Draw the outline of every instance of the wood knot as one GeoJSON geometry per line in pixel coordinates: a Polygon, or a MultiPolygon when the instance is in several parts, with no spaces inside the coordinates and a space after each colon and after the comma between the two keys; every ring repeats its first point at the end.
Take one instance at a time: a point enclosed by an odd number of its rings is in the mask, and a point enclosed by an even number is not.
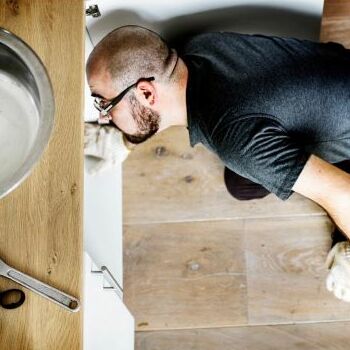
{"type": "Polygon", "coordinates": [[[70,194],[74,194],[77,189],[77,185],[78,184],[74,183],[71,188],[70,192],[72,193],[70,194]]]}
{"type": "Polygon", "coordinates": [[[50,257],[49,265],[47,269],[47,273],[50,275],[53,271],[55,267],[56,264],[57,266],[58,257],[58,253],[54,251],[50,257]]]}
{"type": "Polygon", "coordinates": [[[189,175],[185,177],[184,178],[185,182],[190,183],[194,181],[194,177],[190,175],[189,175]]]}
{"type": "Polygon", "coordinates": [[[6,4],[10,10],[13,15],[17,16],[19,13],[19,5],[17,0],[7,0],[6,3],[6,4]]]}
{"type": "Polygon", "coordinates": [[[184,153],[179,156],[183,159],[193,159],[193,155],[189,153],[184,153]]]}
{"type": "Polygon", "coordinates": [[[52,263],[55,264],[57,263],[58,257],[57,252],[54,252],[51,258],[52,263]]]}
{"type": "Polygon", "coordinates": [[[157,148],[156,146],[155,153],[157,157],[161,157],[167,155],[167,153],[168,153],[166,148],[163,146],[158,146],[157,148]]]}
{"type": "Polygon", "coordinates": [[[190,261],[187,265],[188,269],[192,271],[198,271],[200,267],[199,263],[198,263],[194,261],[190,261]]]}
{"type": "Polygon", "coordinates": [[[204,247],[199,250],[202,252],[207,251],[211,249],[208,247],[204,247]]]}
{"type": "Polygon", "coordinates": [[[147,326],[150,324],[147,322],[140,322],[142,323],[138,323],[138,327],[147,326]]]}

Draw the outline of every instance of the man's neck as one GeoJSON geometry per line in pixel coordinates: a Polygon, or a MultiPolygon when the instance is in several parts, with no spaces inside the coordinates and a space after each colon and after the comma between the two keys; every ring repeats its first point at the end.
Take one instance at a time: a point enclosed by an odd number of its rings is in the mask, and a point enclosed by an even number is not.
{"type": "Polygon", "coordinates": [[[178,63],[181,70],[180,74],[179,83],[179,92],[181,95],[181,104],[180,121],[181,125],[188,127],[187,106],[187,101],[186,97],[188,77],[188,70],[186,65],[184,61],[180,58],[179,59],[179,63],[178,63]]]}
{"type": "Polygon", "coordinates": [[[166,129],[172,126],[188,126],[187,117],[187,111],[186,92],[188,76],[188,70],[183,60],[179,57],[177,66],[174,74],[176,74],[176,79],[172,86],[169,90],[164,93],[166,94],[165,107],[164,105],[165,114],[163,118],[166,118],[162,130],[166,129]]]}

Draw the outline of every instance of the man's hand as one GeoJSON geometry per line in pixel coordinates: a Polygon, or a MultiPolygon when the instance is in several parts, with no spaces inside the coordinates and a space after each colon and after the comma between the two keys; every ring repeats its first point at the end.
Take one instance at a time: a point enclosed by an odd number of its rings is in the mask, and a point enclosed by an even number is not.
{"type": "Polygon", "coordinates": [[[94,124],[90,123],[85,123],[84,138],[84,148],[85,162],[87,170],[90,174],[95,174],[114,165],[122,163],[128,156],[131,150],[125,145],[123,134],[117,129],[111,126],[94,124]]]}
{"type": "Polygon", "coordinates": [[[326,264],[330,271],[327,277],[326,284],[328,290],[334,294],[337,298],[350,303],[350,244],[347,240],[346,242],[340,242],[335,245],[329,253],[327,257],[326,264]]]}

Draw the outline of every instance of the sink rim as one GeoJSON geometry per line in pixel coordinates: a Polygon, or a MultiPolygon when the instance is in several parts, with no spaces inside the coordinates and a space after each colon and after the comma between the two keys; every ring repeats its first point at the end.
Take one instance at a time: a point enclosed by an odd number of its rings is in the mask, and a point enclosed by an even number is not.
{"type": "Polygon", "coordinates": [[[54,125],[55,105],[53,90],[51,82],[47,71],[42,61],[28,44],[11,32],[4,28],[0,27],[0,44],[6,46],[16,54],[23,62],[33,76],[35,81],[36,87],[39,93],[40,105],[38,106],[39,118],[39,125],[35,139],[30,152],[23,163],[8,180],[0,184],[0,199],[6,196],[20,185],[30,174],[48,146],[54,125]]]}

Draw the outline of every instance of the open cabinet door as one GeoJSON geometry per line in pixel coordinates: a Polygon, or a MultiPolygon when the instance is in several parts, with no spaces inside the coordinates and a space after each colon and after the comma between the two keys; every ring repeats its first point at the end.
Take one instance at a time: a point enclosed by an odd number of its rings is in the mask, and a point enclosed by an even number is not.
{"type": "MultiPolygon", "coordinates": [[[[108,349],[129,350],[134,349],[134,319],[123,302],[123,249],[122,226],[122,198],[121,165],[117,165],[99,174],[91,175],[84,170],[84,249],[85,253],[84,268],[85,272],[84,297],[84,350],[90,350],[108,349]]],[[[93,99],[90,95],[90,90],[85,78],[85,121],[96,120],[99,114],[93,106],[93,99]]],[[[94,47],[87,33],[85,40],[85,61],[94,47]]]]}
{"type": "Polygon", "coordinates": [[[97,350],[101,349],[106,350],[112,349],[125,350],[134,350],[134,320],[117,293],[108,285],[104,279],[104,274],[98,270],[86,251],[84,254],[84,350],[97,350]]]}

